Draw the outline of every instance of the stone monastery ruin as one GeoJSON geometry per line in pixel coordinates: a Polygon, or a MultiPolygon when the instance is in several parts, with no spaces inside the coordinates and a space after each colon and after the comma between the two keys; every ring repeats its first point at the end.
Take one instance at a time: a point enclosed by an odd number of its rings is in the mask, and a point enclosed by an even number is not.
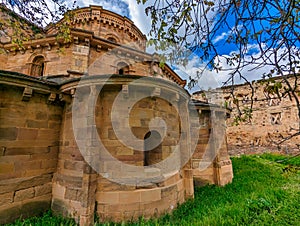
{"type": "Polygon", "coordinates": [[[297,102],[300,95],[299,89],[300,85],[299,77],[287,76],[287,81],[295,88],[296,100],[294,96],[284,91],[289,90],[283,77],[280,76],[269,79],[253,81],[251,85],[247,84],[241,84],[219,88],[209,91],[206,96],[201,92],[197,92],[193,94],[193,98],[201,101],[205,101],[209,102],[213,99],[215,103],[222,105],[226,104],[232,110],[230,118],[228,118],[226,123],[227,127],[226,132],[227,136],[228,148],[230,155],[249,154],[268,152],[278,152],[286,154],[298,154],[300,146],[299,136],[294,136],[298,131],[299,125],[298,106],[297,102]],[[245,113],[243,120],[236,122],[235,120],[239,113],[237,107],[239,106],[240,111],[244,112],[251,109],[252,103],[252,112],[249,118],[245,113]],[[278,92],[273,88],[278,85],[278,92]]]}
{"type": "MultiPolygon", "coordinates": [[[[157,55],[145,53],[146,37],[129,19],[95,6],[73,10],[74,17],[69,24],[64,18],[57,25],[68,23],[71,29],[68,41],[57,36],[57,26],[49,25],[46,30],[39,29],[40,35],[35,35],[36,27],[28,22],[23,31],[33,37],[20,46],[12,43],[9,37],[1,36],[0,73],[0,224],[12,221],[20,217],[27,217],[52,209],[55,213],[74,218],[81,225],[89,225],[93,223],[95,213],[101,221],[107,220],[118,221],[136,219],[141,216],[154,217],[170,211],[194,195],[194,186],[210,183],[222,186],[232,181],[233,174],[231,162],[227,151],[224,119],[227,113],[223,108],[199,101],[193,100],[184,88],[185,83],[167,64],[161,69],[157,55]]],[[[1,20],[11,17],[22,19],[1,5],[1,20]]]]}

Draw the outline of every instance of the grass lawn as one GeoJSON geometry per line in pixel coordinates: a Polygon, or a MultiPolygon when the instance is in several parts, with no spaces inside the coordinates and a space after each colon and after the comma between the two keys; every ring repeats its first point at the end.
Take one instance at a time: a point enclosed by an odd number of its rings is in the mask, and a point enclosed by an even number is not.
{"type": "MultiPolygon", "coordinates": [[[[160,218],[147,221],[141,218],[139,222],[117,224],[109,223],[95,225],[182,225],[281,225],[300,225],[300,156],[288,159],[286,156],[277,155],[263,154],[264,155],[243,156],[240,158],[233,158],[234,178],[233,183],[224,187],[208,186],[195,189],[195,199],[187,202],[182,205],[171,214],[166,215],[160,218]]],[[[10,225],[75,225],[73,221],[67,220],[61,218],[53,217],[50,211],[43,216],[29,219],[23,221],[18,221],[10,225]]]]}

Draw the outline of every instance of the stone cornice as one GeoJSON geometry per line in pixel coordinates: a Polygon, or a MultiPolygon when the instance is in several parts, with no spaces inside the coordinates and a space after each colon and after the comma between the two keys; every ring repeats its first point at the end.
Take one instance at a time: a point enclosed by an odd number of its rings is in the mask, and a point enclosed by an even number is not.
{"type": "MultiPolygon", "coordinates": [[[[14,55],[18,53],[24,54],[27,51],[33,52],[38,49],[45,48],[49,51],[53,48],[57,50],[62,47],[68,47],[72,44],[79,44],[91,46],[93,48],[97,51],[102,51],[100,50],[109,51],[121,55],[125,55],[130,58],[140,61],[140,62],[153,61],[157,62],[156,54],[149,54],[145,52],[135,49],[129,46],[113,43],[105,39],[98,37],[94,36],[94,32],[78,29],[71,29],[71,42],[65,44],[63,39],[58,39],[56,35],[50,35],[40,39],[36,39],[25,42],[21,47],[15,44],[8,43],[3,45],[3,49],[8,53],[10,53],[14,55]]],[[[169,77],[175,82],[182,87],[185,87],[186,81],[181,79],[166,63],[163,69],[168,77],[169,77]]]]}
{"type": "Polygon", "coordinates": [[[49,93],[55,91],[59,88],[58,84],[53,82],[34,77],[25,75],[20,73],[7,71],[0,70],[0,84],[4,84],[9,85],[21,87],[34,87],[35,90],[39,90],[42,93],[49,93]]]}
{"type": "Polygon", "coordinates": [[[82,86],[99,85],[122,85],[127,84],[131,87],[133,80],[135,85],[142,87],[156,87],[160,88],[165,91],[176,94],[177,93],[184,97],[188,100],[190,97],[189,93],[184,89],[183,89],[177,84],[173,82],[158,78],[142,76],[132,75],[96,75],[92,76],[86,76],[84,77],[71,79],[61,84],[60,90],[63,92],[68,92],[72,90],[82,86]]]}
{"type": "Polygon", "coordinates": [[[70,11],[70,16],[69,20],[72,22],[66,21],[64,17],[56,24],[50,24],[46,29],[48,34],[52,34],[57,32],[56,29],[57,25],[61,24],[61,23],[65,22],[71,26],[76,28],[77,24],[82,25],[82,23],[86,23],[95,22],[110,26],[128,32],[129,36],[134,39],[139,40],[143,43],[145,43],[147,39],[146,37],[132,21],[126,17],[120,15],[110,11],[103,9],[102,6],[96,6],[92,5],[92,6],[77,9],[70,11]]]}

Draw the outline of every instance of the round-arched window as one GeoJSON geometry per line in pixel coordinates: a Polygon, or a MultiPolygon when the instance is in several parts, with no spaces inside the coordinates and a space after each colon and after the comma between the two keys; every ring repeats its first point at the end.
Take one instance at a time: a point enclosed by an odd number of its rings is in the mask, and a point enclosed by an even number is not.
{"type": "Polygon", "coordinates": [[[160,162],[161,160],[162,162],[162,149],[161,138],[160,134],[156,131],[154,131],[152,130],[147,133],[144,138],[144,166],[149,166],[160,162]],[[150,150],[149,151],[149,147],[152,147],[153,144],[158,144],[157,146],[150,150]]]}
{"type": "Polygon", "coordinates": [[[117,64],[117,74],[121,75],[128,74],[129,74],[129,67],[126,63],[122,62],[121,62],[117,64]]]}
{"type": "Polygon", "coordinates": [[[32,76],[39,77],[44,75],[45,65],[45,60],[43,56],[36,56],[33,60],[32,62],[30,74],[32,76]]]}
{"type": "Polygon", "coordinates": [[[116,39],[112,37],[108,37],[107,40],[114,43],[117,43],[117,40],[116,39]]]}

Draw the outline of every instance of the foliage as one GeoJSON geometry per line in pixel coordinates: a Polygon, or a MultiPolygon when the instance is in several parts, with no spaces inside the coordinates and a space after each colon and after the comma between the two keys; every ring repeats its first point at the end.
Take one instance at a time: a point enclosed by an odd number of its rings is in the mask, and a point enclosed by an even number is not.
{"type": "Polygon", "coordinates": [[[235,117],[234,116],[233,125],[237,126],[242,122],[247,123],[251,123],[252,115],[252,109],[247,107],[246,107],[243,109],[243,113],[235,117]]]}
{"type": "MultiPolygon", "coordinates": [[[[30,1],[10,0],[2,0],[1,3],[3,4],[14,12],[18,13],[21,16],[25,18],[29,21],[35,24],[40,25],[45,25],[51,22],[55,22],[59,20],[69,8],[68,9],[67,1],[61,0],[48,0],[50,1],[44,0],[30,1]]],[[[75,5],[76,1],[74,1],[73,6],[75,5]]]]}
{"type": "Polygon", "coordinates": [[[32,226],[30,225],[39,226],[56,226],[60,225],[69,226],[75,226],[76,224],[74,220],[72,219],[66,219],[60,216],[54,216],[51,211],[47,211],[43,216],[38,217],[34,217],[23,220],[20,219],[15,222],[12,224],[8,224],[5,226],[32,226]]]}
{"type": "MultiPolygon", "coordinates": [[[[141,2],[150,4],[144,12],[152,18],[152,26],[150,43],[155,45],[159,49],[165,50],[166,46],[166,42],[174,43],[182,47],[190,49],[198,55],[202,61],[209,61],[208,66],[218,70],[222,70],[219,66],[221,52],[227,44],[231,44],[231,47],[235,49],[226,59],[227,63],[235,69],[232,73],[232,75],[238,74],[242,77],[239,70],[249,64],[253,65],[257,68],[269,65],[273,66],[272,70],[266,76],[281,75],[285,73],[291,74],[299,71],[299,62],[300,28],[299,24],[300,12],[300,0],[278,0],[274,1],[268,0],[233,0],[229,1],[223,0],[214,1],[200,0],[188,0],[184,1],[174,0],[167,1],[161,0],[156,0],[150,3],[146,0],[141,2]],[[257,55],[248,58],[251,45],[257,45],[260,51],[257,55]],[[224,34],[225,42],[221,44],[215,40],[225,31],[228,33],[224,34]]],[[[141,0],[137,0],[140,4],[141,0]]]]}
{"type": "Polygon", "coordinates": [[[16,44],[16,48],[23,48],[23,43],[32,39],[40,38],[44,36],[44,29],[46,25],[52,24],[56,24],[58,32],[58,38],[63,38],[65,43],[70,41],[70,23],[69,23],[55,23],[61,19],[64,14],[66,18],[66,21],[70,21],[71,13],[67,10],[75,8],[76,2],[75,0],[72,5],[69,1],[59,0],[50,0],[48,1],[44,0],[30,1],[8,0],[2,0],[0,3],[0,40],[2,36],[6,39],[10,40],[12,44],[16,44]]]}
{"type": "MultiPolygon", "coordinates": [[[[295,167],[300,166],[300,156],[290,157],[281,155],[263,154],[264,155],[244,156],[232,159],[234,171],[234,179],[232,184],[229,184],[224,187],[219,187],[211,185],[195,189],[195,200],[190,200],[181,205],[171,214],[167,214],[157,219],[146,220],[142,218],[137,222],[125,222],[117,224],[109,222],[95,224],[108,226],[117,225],[189,225],[288,225],[298,225],[300,217],[299,207],[300,199],[300,190],[299,186],[300,180],[300,169],[295,167]],[[287,174],[284,170],[288,166],[294,166],[296,170],[287,174]],[[285,159],[289,160],[278,162],[285,159]]],[[[27,223],[21,225],[29,225],[29,221],[33,225],[38,225],[28,219],[27,223]]],[[[61,221],[54,220],[59,225],[61,221]]],[[[51,225],[46,223],[42,225],[51,225]]]]}
{"type": "MultiPolygon", "coordinates": [[[[190,78],[189,86],[197,84],[196,80],[206,76],[206,70],[222,71],[228,73],[228,80],[224,81],[224,85],[235,85],[236,78],[243,79],[251,88],[251,109],[255,91],[247,76],[243,73],[245,68],[255,73],[258,68],[268,68],[269,72],[261,75],[264,80],[278,76],[282,77],[280,82],[268,87],[267,91],[280,97],[287,96],[296,103],[298,110],[298,118],[300,119],[300,112],[298,72],[300,74],[300,0],[219,0],[215,1],[205,0],[187,0],[183,1],[177,0],[156,0],[152,1],[144,0],[136,0],[140,3],[147,4],[145,13],[151,17],[152,23],[150,43],[160,50],[166,50],[166,43],[172,43],[177,46],[165,58],[170,59],[174,58],[178,62],[177,58],[184,57],[187,49],[198,56],[204,68],[200,68],[195,78],[190,78]],[[295,82],[291,82],[287,79],[291,76],[295,78],[295,82]],[[232,50],[226,52],[225,49],[232,50]]],[[[239,114],[237,121],[241,120],[245,111],[243,107],[235,103],[239,114]]],[[[299,131],[294,134],[299,135],[300,127],[300,120],[296,128],[292,129],[299,131]]],[[[232,88],[232,97],[236,98],[232,88]]]]}

